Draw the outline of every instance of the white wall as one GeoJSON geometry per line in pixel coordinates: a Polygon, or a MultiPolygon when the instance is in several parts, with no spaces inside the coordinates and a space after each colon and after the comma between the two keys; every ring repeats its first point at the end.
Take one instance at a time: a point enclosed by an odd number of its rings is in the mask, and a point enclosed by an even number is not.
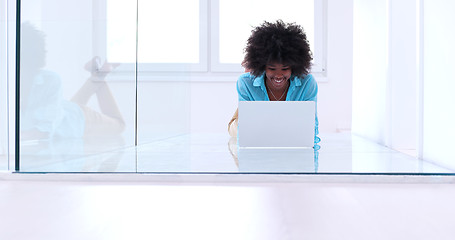
{"type": "Polygon", "coordinates": [[[386,145],[395,149],[412,150],[417,150],[418,122],[418,72],[419,67],[418,62],[418,15],[417,13],[418,5],[416,0],[402,0],[400,1],[389,1],[389,22],[388,77],[388,91],[389,96],[387,105],[389,118],[389,131],[386,145]]]}
{"type": "Polygon", "coordinates": [[[418,26],[417,1],[413,0],[394,1],[382,0],[355,0],[354,7],[354,53],[353,132],[395,149],[402,150],[417,150],[418,122],[418,74],[419,70],[418,59],[418,26]]]}
{"type": "Polygon", "coordinates": [[[386,89],[387,69],[387,20],[386,16],[387,10],[386,0],[354,0],[354,37],[353,41],[354,45],[353,76],[353,109],[352,132],[384,144],[385,142],[386,89]]]}
{"type": "Polygon", "coordinates": [[[214,81],[206,82],[207,81],[193,82],[191,84],[191,124],[190,126],[191,132],[223,132],[227,134],[227,125],[237,107],[238,99],[235,80],[237,80],[238,75],[230,75],[231,81],[222,81],[218,82],[214,81]]]}
{"type": "Polygon", "coordinates": [[[423,107],[423,158],[434,161],[442,165],[455,169],[455,151],[453,151],[455,131],[455,96],[454,92],[455,86],[455,74],[454,70],[455,54],[455,28],[452,26],[455,21],[455,17],[453,13],[455,10],[455,2],[450,0],[434,0],[430,1],[425,1],[424,6],[424,77],[423,98],[424,102],[423,107]]]}
{"type": "Polygon", "coordinates": [[[327,71],[328,83],[319,83],[318,107],[318,111],[320,126],[320,132],[327,132],[350,131],[352,119],[352,90],[353,68],[353,0],[328,0],[328,37],[327,42],[328,48],[327,71]]]}

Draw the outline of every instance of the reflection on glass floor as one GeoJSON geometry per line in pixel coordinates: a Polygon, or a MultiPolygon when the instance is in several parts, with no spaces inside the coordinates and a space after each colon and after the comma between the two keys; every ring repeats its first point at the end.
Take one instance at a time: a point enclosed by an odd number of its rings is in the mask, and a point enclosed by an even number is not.
{"type": "MultiPolygon", "coordinates": [[[[425,173],[453,173],[454,171],[436,165],[390,149],[351,134],[342,133],[322,135],[321,150],[315,152],[311,149],[238,149],[235,139],[231,139],[227,134],[193,134],[177,136],[155,141],[135,147],[115,149],[115,140],[104,153],[90,154],[90,149],[97,149],[97,142],[91,142],[88,147],[85,143],[85,154],[70,154],[82,151],[71,149],[80,145],[67,141],[58,143],[59,147],[47,148],[48,152],[27,151],[34,154],[21,154],[21,172],[108,172],[173,173],[408,173],[412,174],[425,173]],[[49,149],[60,149],[60,151],[53,151],[49,149]]],[[[29,147],[39,149],[39,144],[30,142],[29,147]]],[[[106,141],[102,141],[103,147],[107,146],[106,141]]]]}

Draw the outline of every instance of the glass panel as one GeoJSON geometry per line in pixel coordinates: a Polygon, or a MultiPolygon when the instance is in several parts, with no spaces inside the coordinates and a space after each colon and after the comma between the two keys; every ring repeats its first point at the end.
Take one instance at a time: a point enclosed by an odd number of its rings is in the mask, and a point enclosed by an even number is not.
{"type": "Polygon", "coordinates": [[[240,0],[219,0],[219,39],[220,63],[240,63],[243,59],[243,50],[247,40],[251,33],[252,27],[260,25],[264,21],[273,22],[281,18],[284,22],[295,22],[303,27],[307,35],[311,48],[314,46],[314,0],[283,0],[278,2],[269,0],[250,0],[246,1],[240,0]]]}
{"type": "Polygon", "coordinates": [[[0,3],[0,170],[8,170],[8,160],[7,156],[8,152],[8,142],[7,131],[8,127],[7,120],[8,115],[7,112],[7,76],[7,37],[7,9],[6,0],[1,0],[0,3]]]}
{"type": "MultiPolygon", "coordinates": [[[[171,13],[168,5],[154,5],[140,0],[139,18],[135,15],[138,9],[134,2],[115,0],[61,2],[56,0],[23,0],[22,5],[20,103],[20,155],[22,172],[147,172],[173,173],[334,173],[453,174],[453,167],[421,160],[349,133],[322,133],[321,149],[238,149],[237,138],[230,138],[226,132],[220,133],[197,132],[191,131],[198,112],[204,112],[202,118],[212,113],[211,109],[193,111],[201,101],[214,101],[214,106],[222,108],[224,103],[211,86],[224,87],[229,84],[202,82],[198,75],[179,72],[150,72],[143,68],[145,61],[157,63],[170,63],[169,59],[158,55],[156,59],[139,58],[139,63],[135,64],[137,50],[141,53],[150,53],[161,47],[173,55],[171,47],[175,45],[168,29],[162,29],[144,15],[156,12],[163,12],[175,16],[175,8],[171,13]],[[157,36],[166,36],[169,42],[155,42],[149,35],[152,31],[157,36]],[[138,34],[136,34],[136,19],[140,20],[138,34]]],[[[431,75],[427,79],[437,76],[436,70],[441,71],[437,60],[445,59],[440,49],[436,48],[430,53],[425,52],[426,61],[435,61],[426,65],[425,72],[431,75]]],[[[431,133],[425,136],[436,144],[439,136],[446,140],[448,135],[429,135],[441,130],[426,126],[431,133]]],[[[433,116],[440,116],[442,110],[433,107],[430,98],[425,104],[426,109],[434,108],[433,116]]],[[[436,145],[427,145],[425,151],[427,158],[436,153],[436,145]]],[[[177,53],[192,55],[193,47],[187,46],[177,53]]],[[[451,133],[453,129],[442,120],[437,122],[451,133]]],[[[454,49],[442,41],[441,45],[450,53],[454,49]]],[[[444,112],[447,121],[453,119],[453,112],[444,112]]],[[[453,86],[440,76],[441,85],[453,86]]],[[[439,14],[449,22],[453,22],[449,15],[439,14]]],[[[427,32],[432,36],[443,36],[440,32],[427,32]]],[[[379,43],[379,48],[386,48],[387,40],[379,43]]],[[[183,2],[172,1],[174,5],[185,7],[183,2]]],[[[425,88],[429,96],[435,89],[425,88]]],[[[249,10],[246,2],[238,5],[249,10]]],[[[276,9],[288,13],[294,9],[276,9]]],[[[441,19],[433,18],[439,27],[441,19]]],[[[235,91],[235,88],[226,87],[226,91],[235,91]]],[[[363,29],[364,25],[355,25],[358,29],[363,29]]],[[[372,39],[354,35],[358,39],[372,39]]],[[[359,16],[369,17],[368,13],[363,13],[359,16]]],[[[369,6],[370,11],[377,11],[374,7],[369,6]]],[[[454,38],[448,35],[447,43],[454,38]]],[[[429,119],[425,119],[427,124],[433,123],[429,119]]]]}
{"type": "Polygon", "coordinates": [[[184,80],[175,81],[159,80],[151,80],[150,78],[159,76],[143,74],[139,69],[138,76],[138,144],[148,143],[154,141],[183,134],[189,133],[190,125],[190,83],[184,80]]]}
{"type": "MultiPolygon", "coordinates": [[[[146,63],[158,63],[199,62],[199,35],[198,30],[199,22],[199,0],[174,0],[172,1],[139,1],[138,53],[138,144],[144,144],[188,133],[190,126],[190,74],[174,72],[168,75],[157,72],[149,72],[146,63]]],[[[152,161],[152,157],[147,161],[152,161]]]]}
{"type": "MultiPolygon", "coordinates": [[[[127,1],[134,7],[122,9],[106,14],[106,2],[88,0],[68,1],[46,0],[23,0],[21,9],[20,122],[20,156],[22,172],[99,172],[136,171],[135,156],[121,151],[114,151],[127,146],[134,146],[135,112],[135,72],[134,65],[118,68],[125,62],[135,62],[135,54],[122,55],[112,60],[108,58],[106,47],[106,33],[113,30],[106,27],[108,18],[125,19],[125,10],[130,12],[126,15],[134,19],[123,20],[130,28],[135,29],[135,2],[127,1]],[[124,165],[119,169],[119,161],[124,165]]],[[[135,53],[135,35],[128,35],[122,47],[126,51],[135,53]]]]}

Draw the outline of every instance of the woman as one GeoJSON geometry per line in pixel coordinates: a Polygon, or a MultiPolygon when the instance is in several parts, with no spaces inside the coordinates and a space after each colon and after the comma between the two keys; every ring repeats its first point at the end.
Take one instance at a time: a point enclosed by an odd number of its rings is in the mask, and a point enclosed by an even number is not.
{"type": "MultiPolygon", "coordinates": [[[[266,22],[254,29],[248,40],[245,50],[245,57],[241,65],[247,69],[247,73],[240,76],[237,82],[237,88],[239,101],[317,101],[318,86],[312,75],[309,73],[311,66],[312,55],[306,35],[302,27],[293,23],[287,23],[279,20],[274,23],[266,22]]],[[[228,125],[228,130],[231,136],[237,136],[238,116],[238,109],[228,125]]],[[[321,141],[318,135],[318,120],[316,112],[315,121],[315,144],[321,141]]]]}

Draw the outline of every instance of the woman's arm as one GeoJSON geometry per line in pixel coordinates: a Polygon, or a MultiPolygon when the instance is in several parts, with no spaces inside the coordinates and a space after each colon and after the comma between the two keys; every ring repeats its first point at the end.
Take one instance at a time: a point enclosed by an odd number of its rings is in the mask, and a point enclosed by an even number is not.
{"type": "Polygon", "coordinates": [[[233,116],[228,124],[228,131],[231,137],[237,137],[238,123],[238,109],[237,109],[233,116]]]}

